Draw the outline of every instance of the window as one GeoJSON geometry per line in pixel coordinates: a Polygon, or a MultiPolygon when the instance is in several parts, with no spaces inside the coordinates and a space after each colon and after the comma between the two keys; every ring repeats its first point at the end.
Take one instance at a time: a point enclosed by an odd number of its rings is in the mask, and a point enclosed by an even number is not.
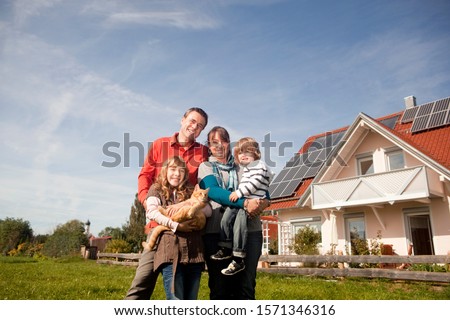
{"type": "Polygon", "coordinates": [[[345,225],[346,239],[347,244],[350,249],[351,254],[359,254],[358,250],[361,248],[360,244],[366,242],[365,221],[363,213],[359,213],[355,214],[344,214],[345,225]]]}
{"type": "Polygon", "coordinates": [[[321,225],[322,225],[320,216],[316,216],[318,217],[313,217],[300,219],[292,220],[290,222],[293,228],[293,235],[297,234],[298,231],[302,228],[308,225],[310,228],[315,229],[321,236],[321,225]]]}
{"type": "Polygon", "coordinates": [[[402,150],[394,150],[396,151],[387,152],[386,154],[387,170],[391,171],[394,170],[398,169],[402,169],[405,167],[404,156],[402,150]]]}
{"type": "Polygon", "coordinates": [[[359,169],[358,175],[366,175],[374,173],[374,169],[373,158],[372,156],[364,156],[366,157],[361,157],[357,159],[358,167],[358,171],[359,169]]]}

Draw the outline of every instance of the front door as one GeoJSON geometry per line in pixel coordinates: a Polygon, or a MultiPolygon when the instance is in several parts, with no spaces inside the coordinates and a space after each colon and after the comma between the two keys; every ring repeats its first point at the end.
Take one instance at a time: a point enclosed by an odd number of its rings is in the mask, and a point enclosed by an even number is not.
{"type": "Polygon", "coordinates": [[[407,221],[409,229],[409,234],[410,242],[412,242],[413,250],[414,255],[433,255],[434,251],[431,228],[430,218],[429,214],[407,214],[407,221]]]}

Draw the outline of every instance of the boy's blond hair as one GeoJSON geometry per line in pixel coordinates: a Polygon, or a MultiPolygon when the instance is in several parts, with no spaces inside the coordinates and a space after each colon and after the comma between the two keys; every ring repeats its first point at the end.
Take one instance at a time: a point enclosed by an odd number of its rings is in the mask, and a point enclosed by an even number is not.
{"type": "Polygon", "coordinates": [[[234,148],[234,153],[235,161],[238,161],[238,155],[241,153],[252,153],[255,160],[259,160],[261,157],[261,153],[260,151],[258,142],[254,139],[250,137],[244,137],[244,138],[239,139],[234,148]]]}

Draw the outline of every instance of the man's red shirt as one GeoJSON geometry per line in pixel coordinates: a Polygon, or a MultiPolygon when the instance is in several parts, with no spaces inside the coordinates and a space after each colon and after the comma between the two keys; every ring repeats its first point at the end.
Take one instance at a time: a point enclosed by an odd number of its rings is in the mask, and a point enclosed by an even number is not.
{"type": "Polygon", "coordinates": [[[144,203],[147,197],[148,190],[155,180],[161,170],[162,167],[167,160],[175,156],[179,156],[186,162],[189,175],[189,180],[192,185],[197,184],[198,168],[200,164],[208,159],[208,148],[205,146],[197,142],[192,143],[189,147],[186,148],[180,145],[177,140],[178,134],[176,132],[173,136],[160,138],[154,141],[149,149],[148,153],[143,166],[138,177],[138,198],[141,203],[144,203]]]}

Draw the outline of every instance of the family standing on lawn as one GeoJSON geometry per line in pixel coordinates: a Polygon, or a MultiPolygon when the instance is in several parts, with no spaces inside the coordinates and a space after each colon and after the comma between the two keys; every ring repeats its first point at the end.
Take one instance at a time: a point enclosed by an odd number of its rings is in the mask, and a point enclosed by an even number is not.
{"type": "Polygon", "coordinates": [[[252,139],[246,138],[245,143],[239,144],[234,156],[230,146],[230,136],[225,128],[216,126],[210,130],[207,136],[207,147],[195,141],[208,124],[208,115],[201,108],[189,108],[182,117],[180,130],[171,137],[163,137],[155,140],[150,148],[138,178],[138,198],[144,206],[149,223],[146,228],[148,241],[156,225],[162,225],[168,227],[162,234],[153,248],[144,249],[134,278],[125,299],[150,299],[157,281],[158,275],[162,273],[166,299],[197,299],[201,274],[206,263],[209,279],[210,299],[255,299],[256,271],[262,247],[262,226],[259,215],[269,204],[268,186],[272,177],[272,173],[259,158],[258,144],[252,139]],[[194,202],[191,198],[195,186],[208,192],[209,201],[202,210],[206,217],[206,225],[203,230],[198,230],[192,221],[177,222],[169,218],[183,206],[191,206],[194,202]],[[169,213],[168,217],[159,212],[158,206],[166,207],[169,213]],[[227,220],[222,221],[225,212],[227,220]],[[256,187],[250,187],[256,181],[256,187]]]}

